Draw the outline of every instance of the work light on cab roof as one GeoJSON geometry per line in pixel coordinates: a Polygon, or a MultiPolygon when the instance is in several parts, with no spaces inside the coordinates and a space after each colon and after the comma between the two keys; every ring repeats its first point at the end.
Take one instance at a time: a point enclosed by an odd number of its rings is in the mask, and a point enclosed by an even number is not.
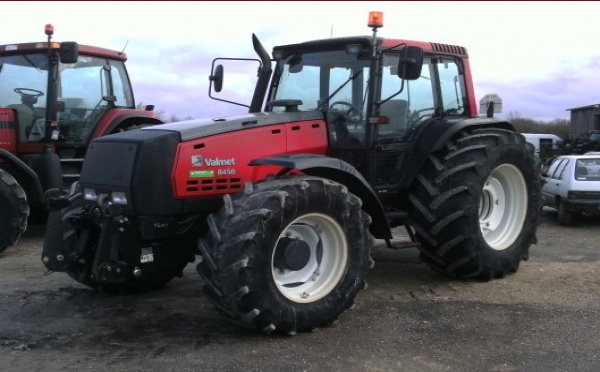
{"type": "Polygon", "coordinates": [[[374,29],[378,28],[383,27],[383,12],[375,11],[371,11],[370,13],[369,11],[368,27],[370,27],[374,29]]]}
{"type": "Polygon", "coordinates": [[[46,24],[45,27],[45,34],[48,36],[52,36],[54,32],[54,28],[52,24],[46,24]]]}

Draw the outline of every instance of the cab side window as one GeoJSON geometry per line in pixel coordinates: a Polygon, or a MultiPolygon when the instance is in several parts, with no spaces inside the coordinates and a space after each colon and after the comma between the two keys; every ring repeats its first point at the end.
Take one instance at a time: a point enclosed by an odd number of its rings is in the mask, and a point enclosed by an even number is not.
{"type": "Polygon", "coordinates": [[[446,115],[458,115],[460,116],[465,114],[465,106],[466,96],[463,78],[456,60],[448,59],[440,59],[437,64],[440,82],[443,110],[446,115]]]}

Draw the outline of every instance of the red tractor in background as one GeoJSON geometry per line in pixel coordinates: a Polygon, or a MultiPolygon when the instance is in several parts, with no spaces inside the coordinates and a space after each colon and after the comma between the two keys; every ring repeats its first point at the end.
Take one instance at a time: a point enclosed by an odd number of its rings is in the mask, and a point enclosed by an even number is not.
{"type": "MultiPolygon", "coordinates": [[[[259,59],[258,78],[247,115],[166,124],[98,138],[91,143],[83,165],[80,181],[64,196],[47,198],[55,210],[49,217],[41,259],[48,270],[65,272],[76,280],[91,287],[112,292],[158,288],[182,273],[183,268],[199,256],[197,270],[203,280],[204,294],[220,312],[251,330],[292,334],[331,324],[352,304],[358,292],[366,286],[365,274],[373,264],[371,256],[372,237],[384,240],[389,248],[394,248],[392,228],[405,226],[416,241],[423,261],[436,270],[458,277],[490,280],[516,271],[535,242],[540,208],[539,162],[532,147],[508,122],[491,117],[479,119],[467,51],[461,46],[377,37],[377,29],[382,26],[382,14],[375,11],[369,21],[373,36],[324,39],[275,47],[271,58],[253,34],[253,43],[259,59]]],[[[223,87],[224,67],[216,62],[235,60],[226,58],[213,61],[209,96],[236,103],[217,94],[223,87]]]]}
{"type": "Polygon", "coordinates": [[[0,45],[0,252],[16,242],[26,228],[28,215],[44,218],[46,213],[42,199],[44,191],[55,188],[68,188],[73,182],[78,180],[86,149],[91,139],[144,125],[161,123],[149,105],[146,110],[137,110],[125,63],[127,57],[124,53],[70,42],[52,42],[53,25],[46,25],[47,42],[0,45]]]}

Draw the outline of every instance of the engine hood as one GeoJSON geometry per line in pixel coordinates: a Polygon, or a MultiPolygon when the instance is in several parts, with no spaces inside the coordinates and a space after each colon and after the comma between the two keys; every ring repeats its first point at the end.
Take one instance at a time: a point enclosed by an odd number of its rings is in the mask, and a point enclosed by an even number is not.
{"type": "Polygon", "coordinates": [[[306,112],[260,113],[249,114],[209,119],[198,119],[158,125],[143,128],[143,130],[151,131],[155,130],[177,132],[180,138],[183,142],[222,133],[237,131],[243,129],[272,125],[291,122],[310,120],[317,120],[325,118],[321,111],[304,111],[306,112]]]}

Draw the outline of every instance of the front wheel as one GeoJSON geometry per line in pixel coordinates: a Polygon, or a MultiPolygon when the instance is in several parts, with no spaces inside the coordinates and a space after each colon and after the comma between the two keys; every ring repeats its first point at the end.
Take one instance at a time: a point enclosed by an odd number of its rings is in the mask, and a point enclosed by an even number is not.
{"type": "Polygon", "coordinates": [[[22,233],[26,230],[27,224],[27,220],[29,213],[29,209],[25,192],[13,176],[0,168],[0,253],[9,247],[17,243],[22,233]]]}
{"type": "Polygon", "coordinates": [[[536,243],[536,231],[541,207],[539,172],[540,162],[534,155],[532,146],[526,143],[523,135],[507,130],[486,128],[464,133],[447,143],[444,149],[432,154],[412,188],[409,198],[413,206],[410,220],[420,244],[422,260],[434,268],[458,277],[490,279],[503,276],[509,272],[516,272],[521,260],[527,259],[530,245],[536,243]]]}
{"type": "Polygon", "coordinates": [[[364,275],[367,268],[373,266],[370,257],[371,236],[368,230],[370,219],[362,210],[360,200],[341,185],[331,181],[312,177],[291,177],[254,184],[248,183],[244,192],[224,198],[224,206],[219,213],[208,217],[210,234],[198,242],[203,258],[197,268],[205,283],[204,291],[210,301],[223,313],[250,329],[271,332],[275,331],[291,334],[309,330],[334,322],[342,312],[351,306],[357,293],[365,287],[364,275]]]}

